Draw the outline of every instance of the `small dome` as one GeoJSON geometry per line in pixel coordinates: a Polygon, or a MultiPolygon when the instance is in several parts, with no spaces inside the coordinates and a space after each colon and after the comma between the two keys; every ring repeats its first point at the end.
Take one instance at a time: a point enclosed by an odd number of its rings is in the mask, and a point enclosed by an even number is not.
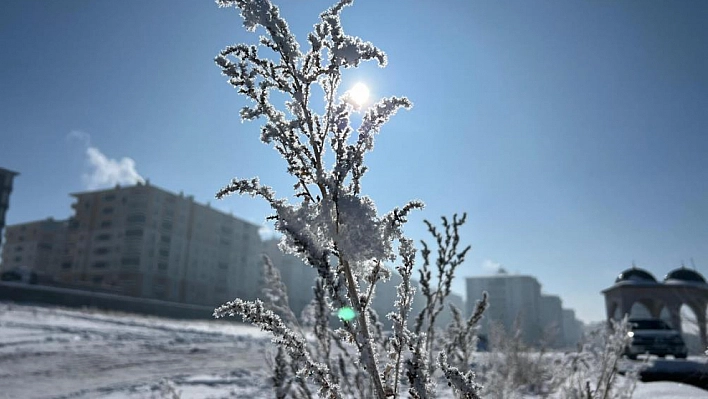
{"type": "Polygon", "coordinates": [[[665,276],[664,281],[673,280],[677,280],[687,282],[707,284],[705,278],[699,273],[693,270],[688,269],[684,267],[681,267],[670,272],[665,276]]]}
{"type": "Polygon", "coordinates": [[[627,281],[640,282],[655,283],[658,281],[647,271],[639,268],[633,267],[626,270],[619,274],[614,283],[616,283],[627,281]]]}

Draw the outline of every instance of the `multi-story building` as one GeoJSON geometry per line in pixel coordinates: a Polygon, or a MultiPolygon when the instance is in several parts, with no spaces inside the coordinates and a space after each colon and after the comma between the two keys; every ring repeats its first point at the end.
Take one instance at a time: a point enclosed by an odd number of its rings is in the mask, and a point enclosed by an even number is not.
{"type": "Polygon", "coordinates": [[[482,292],[486,291],[489,296],[489,306],[482,321],[480,332],[485,335],[489,333],[490,326],[494,323],[499,323],[508,332],[512,332],[516,327],[520,328],[522,338],[526,344],[537,344],[542,336],[542,330],[540,322],[540,310],[541,286],[535,277],[523,275],[511,275],[504,273],[491,276],[473,277],[466,279],[467,289],[467,316],[473,312],[476,300],[482,298],[482,292]]]}
{"type": "Polygon", "coordinates": [[[2,168],[0,168],[0,247],[2,247],[3,239],[3,231],[5,224],[5,219],[6,213],[9,207],[9,197],[12,191],[14,177],[19,174],[19,173],[2,168]]]}
{"type": "Polygon", "coordinates": [[[177,195],[147,183],[133,186],[72,194],[76,201],[72,206],[75,212],[68,225],[65,255],[59,264],[56,279],[62,284],[86,288],[103,290],[128,295],[199,304],[214,305],[237,297],[252,298],[259,292],[260,271],[257,267],[257,257],[260,247],[257,225],[246,222],[207,206],[196,203],[191,196],[177,195]]]}
{"type": "Polygon", "coordinates": [[[564,346],[564,330],[562,305],[562,301],[560,297],[553,295],[541,295],[540,302],[540,308],[539,319],[542,330],[542,337],[543,344],[552,347],[560,347],[564,346]]]}
{"type": "Polygon", "coordinates": [[[24,269],[35,272],[42,282],[49,283],[59,271],[59,264],[65,255],[67,230],[68,222],[65,220],[57,221],[50,219],[8,226],[6,232],[7,239],[2,252],[2,270],[20,270],[24,269]]]}
{"type": "Polygon", "coordinates": [[[270,239],[263,242],[263,253],[269,257],[274,265],[279,271],[281,276],[281,280],[286,286],[290,306],[296,316],[299,317],[303,309],[309,304],[313,297],[313,288],[318,273],[312,267],[308,266],[296,256],[283,253],[278,246],[279,239],[270,239]]]}
{"type": "Polygon", "coordinates": [[[563,326],[564,332],[565,346],[571,348],[575,348],[582,339],[583,323],[576,319],[574,310],[570,309],[562,309],[563,319],[563,326]]]}

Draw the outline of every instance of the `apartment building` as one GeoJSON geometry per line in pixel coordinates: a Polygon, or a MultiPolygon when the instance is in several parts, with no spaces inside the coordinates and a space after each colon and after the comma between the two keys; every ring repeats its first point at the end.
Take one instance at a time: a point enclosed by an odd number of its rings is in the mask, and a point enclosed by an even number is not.
{"type": "Polygon", "coordinates": [[[68,220],[55,220],[50,218],[45,220],[8,226],[6,230],[6,241],[2,251],[2,270],[9,270],[25,269],[35,272],[42,282],[49,283],[59,271],[59,266],[65,254],[68,220]]]}
{"type": "Polygon", "coordinates": [[[56,279],[62,284],[135,296],[198,304],[213,305],[238,297],[253,298],[260,290],[260,271],[257,267],[257,255],[260,249],[258,226],[241,220],[210,207],[196,203],[192,196],[178,195],[146,183],[132,186],[71,194],[77,200],[72,205],[74,216],[68,221],[65,254],[59,263],[56,279]]]}
{"type": "Polygon", "coordinates": [[[513,331],[517,322],[521,330],[523,341],[528,344],[538,344],[542,336],[542,327],[540,322],[541,292],[541,286],[535,277],[523,275],[511,275],[504,273],[491,276],[473,277],[466,279],[467,291],[467,316],[471,315],[474,309],[475,302],[482,297],[482,292],[486,291],[489,296],[489,306],[482,321],[480,332],[485,335],[489,333],[491,324],[495,322],[501,324],[507,332],[513,331]]]}
{"type": "Polygon", "coordinates": [[[0,167],[0,247],[2,247],[3,239],[3,230],[5,226],[5,219],[6,213],[9,207],[9,197],[12,191],[14,177],[18,175],[19,173],[6,169],[0,167]]]}
{"type": "Polygon", "coordinates": [[[565,345],[562,303],[561,298],[555,295],[541,295],[540,300],[540,307],[539,320],[541,324],[542,332],[542,339],[544,344],[551,347],[561,347],[565,345]]]}
{"type": "Polygon", "coordinates": [[[569,348],[575,348],[582,338],[583,324],[581,321],[577,320],[575,315],[575,311],[571,309],[562,309],[563,321],[563,328],[564,334],[565,346],[569,348]]]}

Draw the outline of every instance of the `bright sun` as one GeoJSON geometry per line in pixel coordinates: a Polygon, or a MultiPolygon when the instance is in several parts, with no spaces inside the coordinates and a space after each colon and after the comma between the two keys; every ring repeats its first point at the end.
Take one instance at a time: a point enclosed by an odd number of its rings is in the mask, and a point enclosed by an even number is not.
{"type": "Polygon", "coordinates": [[[352,100],[361,106],[368,100],[369,95],[369,91],[368,87],[364,84],[360,82],[358,82],[349,90],[352,100]]]}

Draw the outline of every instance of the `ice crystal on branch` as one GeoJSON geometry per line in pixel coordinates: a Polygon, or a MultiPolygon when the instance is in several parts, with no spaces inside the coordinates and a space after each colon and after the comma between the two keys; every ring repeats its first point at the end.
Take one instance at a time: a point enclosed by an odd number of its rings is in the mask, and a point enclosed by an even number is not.
{"type": "MultiPolygon", "coordinates": [[[[239,112],[243,121],[263,120],[259,139],[274,148],[285,160],[287,171],[295,179],[293,196],[280,197],[257,179],[234,179],[215,195],[220,199],[231,194],[248,195],[266,200],[274,211],[275,228],[282,234],[280,250],[296,255],[317,271],[313,301],[304,312],[306,328],[311,328],[315,340],[308,340],[289,307],[286,289],[273,265],[265,259],[266,302],[236,299],[215,309],[216,317],[240,315],[246,320],[272,333],[278,349],[273,366],[273,384],[276,396],[311,397],[305,378],[319,386],[319,395],[332,398],[349,397],[397,398],[407,390],[411,396],[423,398],[435,397],[434,350],[450,348],[432,344],[435,336],[432,325],[448,294],[455,267],[463,260],[465,251],[457,252],[457,227],[465,221],[453,218],[452,228],[446,223],[446,233],[455,239],[451,249],[446,243],[438,264],[445,281],[434,292],[423,282],[424,292],[428,298],[427,313],[417,318],[426,320],[427,334],[418,326],[414,332],[407,329],[415,291],[411,283],[416,252],[411,241],[403,236],[402,229],[411,211],[424,207],[421,201],[413,201],[380,216],[373,200],[362,193],[362,178],[367,171],[364,156],[374,148],[375,138],[386,122],[402,108],[407,109],[413,105],[407,98],[394,96],[381,99],[364,109],[352,92],[341,92],[342,71],[372,60],[384,67],[387,61],[385,54],[371,43],[346,34],[341,24],[340,13],[353,1],[342,0],[321,14],[304,46],[296,40],[278,8],[268,0],[217,0],[220,6],[238,8],[247,31],[264,30],[256,45],[240,44],[225,47],[214,60],[233,87],[251,102],[239,112]],[[393,335],[384,339],[381,322],[372,304],[378,282],[387,280],[391,273],[385,264],[398,258],[403,263],[396,268],[402,279],[397,288],[396,310],[388,315],[393,324],[393,335]],[[311,96],[320,90],[324,95],[324,108],[319,110],[312,109],[311,96]],[[342,314],[344,308],[351,317],[340,317],[338,330],[331,329],[329,315],[342,314]],[[274,90],[287,98],[283,106],[276,106],[270,98],[274,90]],[[352,126],[352,114],[362,112],[359,126],[352,126]]],[[[468,395],[477,391],[471,375],[448,364],[448,354],[441,357],[440,364],[448,378],[454,379],[456,391],[468,395]]]]}
{"type": "MultiPolygon", "coordinates": [[[[373,201],[361,193],[361,178],[368,171],[364,163],[365,154],[373,149],[375,136],[385,122],[401,108],[411,108],[411,102],[403,97],[384,98],[365,110],[359,128],[351,127],[351,115],[362,107],[347,93],[339,94],[342,69],[358,67],[362,61],[375,60],[381,67],[386,64],[385,53],[370,43],[345,33],[339,18],[343,8],[352,4],[352,0],[342,0],[320,15],[320,20],[308,36],[309,49],[303,52],[278,8],[268,0],[217,0],[219,6],[237,6],[248,31],[264,30],[266,35],[260,37],[258,45],[239,44],[227,47],[216,57],[215,62],[239,93],[252,102],[239,113],[244,121],[262,119],[261,140],[273,146],[286,161],[288,173],[295,177],[295,202],[276,197],[274,190],[260,184],[257,178],[248,180],[236,179],[217,193],[217,199],[233,193],[262,197],[274,210],[275,228],[284,235],[279,246],[285,251],[297,255],[318,272],[316,313],[322,318],[323,307],[352,308],[355,319],[343,321],[343,332],[356,347],[356,361],[368,373],[372,394],[381,399],[385,397],[385,389],[378,368],[378,357],[372,337],[380,336],[376,314],[371,311],[369,300],[374,293],[373,285],[379,280],[380,263],[395,260],[394,243],[403,238],[401,228],[411,210],[422,207],[422,202],[415,201],[380,217],[373,201]],[[314,87],[319,87],[325,95],[325,107],[318,113],[309,105],[314,87]],[[273,90],[286,94],[285,109],[280,109],[271,102],[270,95],[273,90]],[[273,52],[275,60],[265,57],[259,51],[264,48],[273,52]],[[368,280],[372,284],[367,294],[363,292],[360,283],[368,280]],[[326,291],[330,301],[322,299],[326,291]],[[324,156],[331,150],[333,157],[324,156]]],[[[296,362],[303,363],[311,374],[321,375],[314,380],[330,395],[338,395],[335,381],[339,378],[326,355],[322,363],[314,363],[304,345],[305,341],[293,334],[278,316],[257,302],[245,302],[238,299],[217,309],[216,315],[241,314],[244,318],[274,333],[278,342],[296,362]],[[329,380],[321,376],[328,372],[329,380]]],[[[277,287],[277,276],[266,266],[267,276],[276,286],[267,293],[275,309],[279,307],[281,289],[277,287]]],[[[318,337],[324,348],[329,348],[329,329],[320,320],[318,337]]]]}

